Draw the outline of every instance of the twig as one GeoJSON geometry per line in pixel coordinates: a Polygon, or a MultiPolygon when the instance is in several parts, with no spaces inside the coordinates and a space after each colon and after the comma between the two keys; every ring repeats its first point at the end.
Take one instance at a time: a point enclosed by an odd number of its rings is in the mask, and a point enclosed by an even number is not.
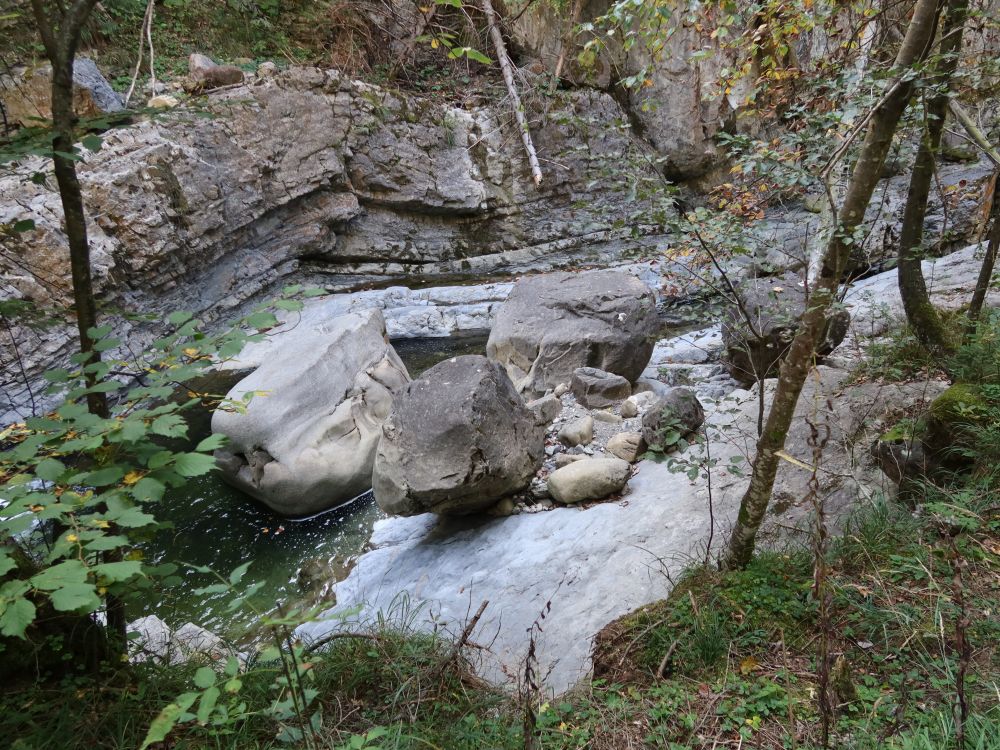
{"type": "Polygon", "coordinates": [[[952,113],[969,135],[972,140],[979,146],[996,167],[1000,167],[1000,153],[993,147],[972,118],[958,102],[953,99],[949,102],[949,107],[952,113]]]}
{"type": "Polygon", "coordinates": [[[309,654],[313,652],[335,640],[348,638],[373,640],[377,641],[383,639],[377,634],[350,632],[337,632],[326,636],[312,643],[308,646],[304,648],[304,653],[309,654]]]}
{"type": "Polygon", "coordinates": [[[658,679],[662,678],[666,667],[669,660],[679,643],[679,639],[675,639],[671,644],[661,660],[654,676],[658,679]]]}
{"type": "Polygon", "coordinates": [[[527,122],[525,117],[523,105],[517,90],[511,63],[506,51],[506,47],[499,29],[496,15],[490,0],[481,0],[481,4],[489,26],[489,33],[494,45],[505,83],[512,101],[512,108],[520,133],[522,142],[526,151],[535,186],[540,186],[542,179],[542,174],[527,122]]]}
{"type": "Polygon", "coordinates": [[[443,661],[439,671],[443,671],[446,666],[456,661],[460,655],[461,649],[465,646],[489,603],[489,600],[484,600],[480,605],[476,613],[469,621],[466,625],[460,637],[457,641],[448,657],[443,661]]]}
{"type": "MultiPolygon", "coordinates": [[[[131,82],[124,101],[125,106],[127,108],[136,86],[143,59],[144,49],[144,35],[151,24],[153,10],[154,0],[148,0],[142,24],[140,31],[136,65],[133,71],[131,82]]],[[[151,61],[150,66],[151,75],[156,76],[154,75],[151,61]]],[[[152,44],[150,38],[150,48],[152,52],[152,44]]]]}

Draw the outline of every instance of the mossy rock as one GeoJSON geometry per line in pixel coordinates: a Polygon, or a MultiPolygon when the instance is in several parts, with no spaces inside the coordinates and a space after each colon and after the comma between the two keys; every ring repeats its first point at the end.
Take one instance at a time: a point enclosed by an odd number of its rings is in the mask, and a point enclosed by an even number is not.
{"type": "Polygon", "coordinates": [[[940,455],[954,448],[969,447],[973,445],[976,428],[984,425],[1000,406],[995,399],[988,398],[982,385],[963,383],[956,383],[943,392],[932,402],[923,441],[931,454],[940,455]]]}

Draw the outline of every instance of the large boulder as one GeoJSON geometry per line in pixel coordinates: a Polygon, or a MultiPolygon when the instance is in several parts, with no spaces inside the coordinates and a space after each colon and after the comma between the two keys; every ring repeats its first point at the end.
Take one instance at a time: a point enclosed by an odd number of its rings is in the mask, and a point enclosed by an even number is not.
{"type": "Polygon", "coordinates": [[[373,488],[378,506],[388,513],[407,516],[428,512],[450,515],[462,515],[484,510],[503,498],[528,486],[544,457],[544,429],[519,396],[502,367],[477,354],[451,358],[431,368],[397,395],[389,418],[384,422],[374,465],[373,488]]]}
{"type": "MultiPolygon", "coordinates": [[[[52,120],[51,104],[52,69],[49,64],[37,67],[21,69],[13,74],[0,77],[0,95],[9,125],[39,126],[43,120],[52,120]]],[[[124,107],[122,99],[112,88],[91,59],[79,58],[74,61],[73,76],[73,101],[74,111],[78,117],[87,118],[122,111],[124,107]]]]}
{"type": "MultiPolygon", "coordinates": [[[[736,302],[728,308],[723,319],[722,332],[726,365],[732,376],[745,384],[776,375],[778,365],[785,355],[798,328],[799,319],[805,309],[806,301],[805,289],[796,275],[787,274],[781,277],[752,278],[743,280],[736,286],[736,302]]],[[[817,350],[820,357],[829,354],[843,341],[850,323],[850,314],[845,310],[835,310],[828,320],[817,350]]]]}
{"type": "Polygon", "coordinates": [[[680,440],[694,432],[704,423],[705,415],[704,410],[694,391],[688,388],[678,387],[672,389],[665,395],[659,398],[645,413],[642,420],[642,436],[647,445],[653,450],[665,452],[671,449],[680,440]]]}
{"type": "Polygon", "coordinates": [[[244,410],[216,410],[212,420],[212,431],[229,437],[228,445],[216,455],[225,480],[284,515],[305,516],[345,503],[370,488],[373,463],[383,421],[390,412],[393,395],[410,381],[405,367],[387,341],[382,313],[373,309],[340,316],[284,338],[253,373],[241,380],[227,395],[237,401],[256,391],[244,410]]]}
{"type": "Polygon", "coordinates": [[[506,302],[500,307],[487,344],[488,357],[502,363],[518,391],[539,394],[570,380],[577,367],[592,367],[622,376],[630,382],[638,378],[650,359],[658,327],[654,293],[648,286],[631,275],[616,271],[596,271],[581,273],[560,272],[524,278],[515,284],[506,302]]]}

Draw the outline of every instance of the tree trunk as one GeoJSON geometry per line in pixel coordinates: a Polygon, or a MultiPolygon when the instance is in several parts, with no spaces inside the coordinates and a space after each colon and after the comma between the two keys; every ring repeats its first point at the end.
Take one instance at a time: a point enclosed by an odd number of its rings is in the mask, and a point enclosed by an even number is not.
{"type": "Polygon", "coordinates": [[[827,312],[834,300],[851,248],[848,242],[863,219],[880,174],[900,119],[912,96],[914,84],[904,76],[914,64],[925,58],[934,36],[938,11],[937,0],[917,0],[911,20],[895,61],[897,81],[874,112],[839,213],[837,231],[833,233],[825,251],[809,304],[800,321],[799,327],[780,370],[777,389],[762,433],[758,441],[750,483],[742,499],[737,522],[731,534],[727,550],[719,564],[725,569],[744,567],[752,557],[757,533],[768,508],[779,460],[802,388],[813,363],[816,345],[824,329],[827,312]]]}
{"type": "Polygon", "coordinates": [[[926,211],[950,97],[950,87],[962,47],[962,38],[968,9],[967,0],[950,0],[946,6],[939,53],[940,58],[928,83],[939,86],[938,90],[926,104],[926,128],[922,135],[911,175],[900,235],[897,272],[898,283],[908,323],[924,348],[937,357],[946,356],[952,352],[956,343],[949,334],[939,314],[931,303],[921,266],[921,261],[926,211]]]}
{"type": "Polygon", "coordinates": [[[994,181],[991,211],[991,224],[985,256],[977,280],[976,285],[967,314],[967,324],[965,334],[966,341],[975,333],[980,315],[991,283],[1000,244],[1000,197],[996,192],[1000,185],[1000,171],[994,175],[994,181]]]}
{"type": "MultiPolygon", "coordinates": [[[[91,265],[83,199],[72,155],[74,151],[76,117],[73,108],[73,67],[82,29],[98,0],[78,0],[68,7],[60,5],[47,11],[43,0],[31,0],[36,23],[53,70],[51,96],[53,127],[53,155],[54,169],[61,200],[69,249],[75,311],[81,352],[88,355],[83,364],[85,381],[89,388],[97,383],[96,373],[87,370],[86,366],[100,361],[100,353],[96,351],[89,330],[97,326],[97,307],[93,292],[91,265]]],[[[120,652],[125,646],[127,625],[124,604],[118,597],[109,595],[106,600],[108,632],[114,637],[114,647],[120,652]]],[[[106,419],[109,415],[105,393],[90,393],[87,397],[89,412],[106,419]]],[[[120,551],[103,553],[108,562],[120,561],[120,551]]]]}
{"type": "MultiPolygon", "coordinates": [[[[97,0],[78,0],[57,17],[55,11],[46,12],[42,0],[31,0],[35,17],[52,69],[51,103],[53,123],[53,164],[62,205],[69,249],[75,311],[81,352],[88,355],[84,365],[99,361],[100,357],[88,332],[97,325],[97,310],[93,290],[89,248],[83,200],[74,161],[70,156],[74,152],[76,116],[73,107],[73,73],[74,61],[82,29],[97,0]]],[[[92,393],[87,396],[89,411],[105,419],[109,415],[104,393],[92,393]]],[[[96,383],[95,374],[85,371],[85,381],[89,387],[96,383]]]]}

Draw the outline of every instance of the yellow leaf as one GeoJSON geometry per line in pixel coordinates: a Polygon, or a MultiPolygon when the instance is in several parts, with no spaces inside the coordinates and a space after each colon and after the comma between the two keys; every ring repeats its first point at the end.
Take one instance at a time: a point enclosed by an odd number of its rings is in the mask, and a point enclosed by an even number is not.
{"type": "Polygon", "coordinates": [[[757,661],[752,656],[748,656],[740,662],[740,670],[741,674],[746,675],[754,671],[759,665],[757,661]]]}
{"type": "Polygon", "coordinates": [[[126,474],[123,479],[124,484],[128,485],[132,485],[138,482],[143,476],[143,472],[137,471],[131,471],[126,474]]]}
{"type": "Polygon", "coordinates": [[[102,529],[106,529],[110,527],[110,523],[106,520],[100,519],[92,520],[92,524],[97,527],[102,529]]]}
{"type": "Polygon", "coordinates": [[[432,39],[431,44],[432,49],[436,49],[438,48],[440,44],[438,40],[436,39],[432,39]]]}
{"type": "Polygon", "coordinates": [[[182,350],[184,354],[190,357],[194,357],[199,354],[199,350],[193,347],[189,347],[182,350]]]}
{"type": "Polygon", "coordinates": [[[76,543],[79,539],[78,535],[74,534],[69,534],[66,536],[66,540],[71,543],[76,543]]]}

